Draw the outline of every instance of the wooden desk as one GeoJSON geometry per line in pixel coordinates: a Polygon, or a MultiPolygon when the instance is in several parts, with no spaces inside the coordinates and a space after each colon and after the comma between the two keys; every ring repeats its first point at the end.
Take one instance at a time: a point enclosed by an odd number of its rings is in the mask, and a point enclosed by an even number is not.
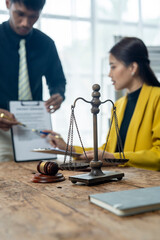
{"type": "Polygon", "coordinates": [[[37,162],[31,163],[19,163],[10,162],[6,163],[0,163],[0,239],[3,240],[64,240],[68,239],[73,240],[160,240],[160,211],[150,212],[129,217],[119,217],[97,206],[90,203],[88,199],[88,195],[97,193],[130,189],[144,187],[156,186],[160,185],[160,173],[158,172],[143,170],[132,168],[109,168],[108,170],[117,170],[125,173],[125,177],[120,181],[113,181],[109,183],[94,186],[74,185],[68,180],[68,176],[78,174],[77,172],[63,171],[63,175],[67,178],[64,182],[46,184],[34,183],[31,182],[32,175],[36,170],[37,162]]]}

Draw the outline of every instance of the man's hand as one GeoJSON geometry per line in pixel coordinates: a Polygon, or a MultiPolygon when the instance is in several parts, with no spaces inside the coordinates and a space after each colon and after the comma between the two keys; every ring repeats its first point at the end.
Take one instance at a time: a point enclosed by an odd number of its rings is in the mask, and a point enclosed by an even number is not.
{"type": "Polygon", "coordinates": [[[58,93],[57,94],[53,94],[45,103],[45,104],[47,111],[52,113],[56,111],[58,109],[59,109],[63,100],[62,96],[58,93]]]}
{"type": "Polygon", "coordinates": [[[2,109],[0,109],[0,129],[5,130],[3,131],[8,131],[13,125],[17,125],[18,123],[18,122],[13,114],[6,110],[2,109]]]}

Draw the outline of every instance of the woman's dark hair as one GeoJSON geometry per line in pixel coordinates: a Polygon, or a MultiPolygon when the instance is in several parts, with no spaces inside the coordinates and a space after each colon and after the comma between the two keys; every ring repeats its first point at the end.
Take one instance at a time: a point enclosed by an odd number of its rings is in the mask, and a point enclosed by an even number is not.
{"type": "Polygon", "coordinates": [[[148,58],[148,51],[143,41],[135,37],[124,37],[116,44],[111,48],[110,52],[117,60],[121,61],[127,66],[128,66],[132,63],[135,62],[138,64],[139,68],[139,74],[140,76],[147,85],[155,86],[159,86],[160,88],[160,83],[153,72],[150,66],[150,61],[148,58]]]}
{"type": "Polygon", "coordinates": [[[31,9],[35,11],[37,11],[42,10],[45,4],[46,0],[10,0],[12,4],[13,3],[16,3],[23,4],[27,7],[25,8],[31,9]]]}

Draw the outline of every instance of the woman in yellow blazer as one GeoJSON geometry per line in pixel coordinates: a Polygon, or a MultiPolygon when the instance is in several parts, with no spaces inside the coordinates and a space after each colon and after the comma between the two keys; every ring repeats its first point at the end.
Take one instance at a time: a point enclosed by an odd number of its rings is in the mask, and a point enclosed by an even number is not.
{"type": "MultiPolygon", "coordinates": [[[[125,165],[136,167],[155,170],[160,170],[160,87],[154,87],[143,84],[137,103],[128,128],[124,145],[124,151],[125,157],[130,161],[125,165]]],[[[127,95],[116,102],[117,110],[117,118],[118,116],[120,127],[121,125],[124,114],[127,101],[127,95]]],[[[116,145],[117,141],[116,140],[115,130],[112,128],[109,139],[108,145],[106,150],[114,155],[115,159],[119,157],[119,153],[115,153],[116,145]]],[[[100,149],[104,149],[103,145],[100,149]]]]}
{"type": "MultiPolygon", "coordinates": [[[[110,51],[109,61],[110,63],[110,71],[109,75],[116,90],[127,89],[127,94],[115,103],[122,142],[125,157],[130,160],[125,165],[153,170],[160,170],[160,84],[154,74],[150,67],[150,62],[148,58],[148,52],[146,47],[140,39],[136,38],[126,37],[116,44],[110,51]]],[[[114,124],[113,123],[110,133],[109,140],[102,159],[102,155],[105,145],[105,144],[99,148],[98,154],[99,160],[103,160],[105,158],[119,158],[119,154],[117,150],[117,138],[114,124]]],[[[60,138],[56,138],[52,135],[50,135],[51,143],[54,147],[58,147],[62,149],[66,149],[66,143],[60,138]]],[[[89,160],[93,160],[94,154],[93,149],[87,148],[86,153],[89,160]]],[[[74,146],[74,151],[84,153],[81,147],[74,146]]],[[[84,159],[86,158],[84,154],[79,158],[84,159]]]]}

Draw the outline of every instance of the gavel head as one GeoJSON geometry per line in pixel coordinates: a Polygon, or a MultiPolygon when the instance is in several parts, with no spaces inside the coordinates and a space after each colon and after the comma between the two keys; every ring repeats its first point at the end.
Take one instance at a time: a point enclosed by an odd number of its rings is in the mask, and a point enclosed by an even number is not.
{"type": "Polygon", "coordinates": [[[47,175],[56,175],[58,171],[59,168],[57,163],[55,162],[54,162],[46,161],[48,162],[44,161],[40,161],[37,166],[37,169],[39,173],[47,175]]]}

